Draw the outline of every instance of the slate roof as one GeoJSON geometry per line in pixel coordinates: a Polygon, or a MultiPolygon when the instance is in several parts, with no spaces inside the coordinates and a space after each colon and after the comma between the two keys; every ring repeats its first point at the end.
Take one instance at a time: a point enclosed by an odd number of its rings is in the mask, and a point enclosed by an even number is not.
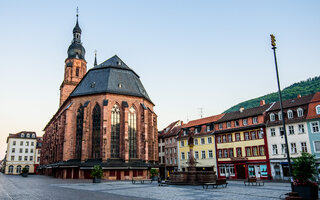
{"type": "Polygon", "coordinates": [[[220,119],[216,122],[219,123],[233,120],[245,118],[253,116],[257,116],[262,114],[272,105],[270,104],[266,104],[261,106],[248,109],[244,109],[242,112],[238,111],[227,113],[220,119]]]}
{"type": "MultiPolygon", "coordinates": [[[[286,100],[282,101],[283,106],[284,110],[286,108],[290,108],[307,104],[311,101],[314,95],[315,94],[311,94],[309,95],[303,96],[298,98],[286,100]]],[[[271,111],[280,110],[280,102],[278,101],[267,111],[271,111]]]]}
{"type": "Polygon", "coordinates": [[[81,81],[70,95],[72,97],[95,94],[104,93],[109,93],[125,95],[140,97],[144,98],[148,100],[152,103],[137,74],[131,69],[116,55],[111,58],[89,70],[86,74],[81,81]]]}
{"type": "Polygon", "coordinates": [[[9,134],[9,136],[7,137],[7,141],[8,143],[8,139],[11,138],[15,138],[30,139],[37,139],[36,132],[30,131],[22,131],[20,132],[19,132],[15,134],[9,134]],[[32,134],[35,134],[35,138],[32,138],[32,134]],[[29,132],[29,137],[27,137],[27,135],[29,132]],[[20,135],[23,133],[25,135],[20,135]]]}

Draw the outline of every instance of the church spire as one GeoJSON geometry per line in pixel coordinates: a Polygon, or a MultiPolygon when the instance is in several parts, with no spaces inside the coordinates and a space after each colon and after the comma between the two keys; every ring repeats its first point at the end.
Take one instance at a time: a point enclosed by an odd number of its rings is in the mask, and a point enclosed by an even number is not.
{"type": "Polygon", "coordinates": [[[95,55],[94,66],[97,66],[97,50],[95,50],[95,55]]]}
{"type": "Polygon", "coordinates": [[[74,28],[73,29],[73,39],[70,46],[69,45],[68,52],[68,58],[72,58],[85,59],[85,50],[83,46],[82,47],[81,36],[81,32],[82,32],[78,22],[79,12],[77,7],[77,11],[76,18],[77,16],[76,23],[76,24],[74,28]]]}
{"type": "Polygon", "coordinates": [[[73,37],[73,42],[81,43],[81,32],[82,32],[78,22],[79,13],[78,8],[77,6],[77,11],[76,18],[77,16],[76,24],[73,30],[73,34],[74,38],[73,37]]]}

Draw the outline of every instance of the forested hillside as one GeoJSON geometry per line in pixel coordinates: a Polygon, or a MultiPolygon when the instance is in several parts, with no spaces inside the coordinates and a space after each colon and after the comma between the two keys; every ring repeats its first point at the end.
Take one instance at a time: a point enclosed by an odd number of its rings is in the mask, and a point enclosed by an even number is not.
{"type": "MultiPolygon", "coordinates": [[[[320,91],[320,76],[315,77],[307,79],[306,81],[302,81],[291,85],[282,90],[282,96],[283,100],[285,100],[295,98],[300,94],[303,96],[314,93],[320,91]]],[[[271,103],[279,100],[278,93],[279,92],[275,92],[257,98],[242,102],[230,108],[223,113],[237,111],[241,106],[245,108],[246,109],[259,106],[260,102],[260,100],[265,100],[267,104],[268,103],[271,103]]]]}

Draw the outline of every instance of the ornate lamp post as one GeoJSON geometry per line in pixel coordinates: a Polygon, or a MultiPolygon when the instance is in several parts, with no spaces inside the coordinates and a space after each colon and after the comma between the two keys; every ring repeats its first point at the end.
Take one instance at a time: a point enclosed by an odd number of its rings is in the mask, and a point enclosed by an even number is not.
{"type": "Polygon", "coordinates": [[[281,91],[280,86],[279,76],[277,63],[276,54],[276,45],[275,41],[276,41],[275,37],[272,33],[271,36],[271,43],[274,54],[275,64],[277,80],[278,90],[279,99],[281,112],[282,118],[283,131],[285,140],[286,150],[286,154],[288,163],[290,180],[291,184],[291,189],[293,193],[294,190],[292,176],[292,172],[291,161],[289,153],[289,150],[287,137],[285,123],[283,110],[282,99],[281,91]]]}

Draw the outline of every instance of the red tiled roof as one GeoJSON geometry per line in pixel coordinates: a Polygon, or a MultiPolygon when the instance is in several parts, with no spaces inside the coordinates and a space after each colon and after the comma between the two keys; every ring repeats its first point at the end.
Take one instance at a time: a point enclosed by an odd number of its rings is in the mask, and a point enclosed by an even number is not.
{"type": "MultiPolygon", "coordinates": [[[[178,121],[173,122],[161,131],[159,132],[158,137],[162,137],[170,133],[177,123],[181,121],[180,120],[176,120],[178,121]]],[[[182,121],[181,123],[183,123],[182,121]]]]}
{"type": "Polygon", "coordinates": [[[168,137],[177,136],[182,128],[182,125],[178,126],[176,126],[172,129],[166,134],[163,136],[164,138],[168,137]]]}
{"type": "Polygon", "coordinates": [[[308,112],[307,119],[311,119],[320,118],[320,115],[317,115],[316,110],[316,106],[319,105],[320,105],[320,92],[316,92],[318,93],[315,93],[308,106],[308,112]]]}
{"type": "Polygon", "coordinates": [[[223,117],[226,114],[218,114],[220,115],[216,115],[208,117],[195,120],[190,121],[182,128],[186,128],[200,125],[211,123],[216,121],[223,117]]]}

